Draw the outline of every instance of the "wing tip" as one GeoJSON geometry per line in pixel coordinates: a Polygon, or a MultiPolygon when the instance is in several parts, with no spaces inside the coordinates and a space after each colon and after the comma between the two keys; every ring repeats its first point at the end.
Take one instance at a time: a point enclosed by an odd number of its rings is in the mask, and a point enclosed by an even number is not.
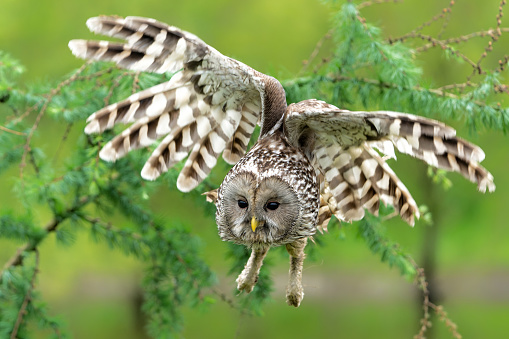
{"type": "Polygon", "coordinates": [[[223,151],[222,157],[227,163],[231,165],[235,165],[242,157],[242,155],[240,155],[237,153],[231,152],[231,150],[227,148],[223,151]]]}
{"type": "Polygon", "coordinates": [[[153,181],[157,179],[162,173],[159,169],[152,165],[148,162],[146,162],[141,172],[141,177],[144,179],[149,181],[153,181]]]}
{"type": "Polygon", "coordinates": [[[95,32],[99,31],[99,29],[101,26],[101,17],[91,17],[86,21],[86,25],[89,29],[90,31],[95,32]]]}
{"type": "Polygon", "coordinates": [[[98,121],[94,119],[93,119],[89,121],[84,130],[86,134],[90,134],[99,133],[101,132],[100,125],[98,121]]]}
{"type": "Polygon", "coordinates": [[[485,192],[488,191],[491,193],[495,191],[496,187],[496,185],[494,183],[494,179],[490,172],[488,175],[481,179],[478,183],[478,190],[483,193],[487,193],[485,192]]]}
{"type": "Polygon", "coordinates": [[[121,24],[124,19],[122,17],[114,15],[103,15],[94,17],[89,18],[86,22],[86,25],[92,33],[104,33],[103,30],[103,22],[109,20],[115,21],[121,24]]]}
{"type": "Polygon", "coordinates": [[[69,40],[68,46],[72,53],[74,55],[79,58],[86,58],[87,46],[87,42],[86,40],[78,39],[74,39],[70,41],[69,40]]]}
{"type": "Polygon", "coordinates": [[[118,158],[118,154],[113,148],[111,142],[109,142],[100,150],[99,155],[99,156],[102,160],[110,162],[115,162],[119,157],[118,158]]]}
{"type": "Polygon", "coordinates": [[[198,186],[199,182],[195,179],[189,176],[185,176],[181,173],[178,178],[177,181],[177,187],[180,191],[185,193],[189,192],[198,186]]]}

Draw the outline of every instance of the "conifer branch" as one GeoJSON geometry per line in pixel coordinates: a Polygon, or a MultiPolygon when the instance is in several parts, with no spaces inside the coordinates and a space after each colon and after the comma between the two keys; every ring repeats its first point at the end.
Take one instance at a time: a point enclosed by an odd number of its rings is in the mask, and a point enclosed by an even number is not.
{"type": "Polygon", "coordinates": [[[30,131],[28,135],[25,143],[24,150],[19,167],[20,171],[19,173],[21,182],[23,183],[24,177],[24,169],[26,165],[26,157],[29,152],[31,148],[30,144],[33,136],[39,125],[41,120],[50,104],[55,96],[61,91],[63,87],[68,85],[76,80],[79,76],[92,61],[88,61],[81,66],[76,73],[67,79],[63,81],[50,91],[45,102],[40,110],[30,131]]]}
{"type": "MultiPolygon", "coordinates": [[[[77,204],[74,205],[66,210],[60,215],[56,216],[43,227],[46,234],[56,231],[59,225],[66,220],[69,216],[73,214],[82,208],[94,199],[96,197],[88,196],[84,196],[78,200],[77,204]]],[[[0,273],[0,283],[2,280],[3,275],[6,270],[23,264],[24,256],[24,252],[29,252],[36,251],[39,245],[45,237],[42,237],[35,239],[19,248],[18,249],[16,254],[9,260],[7,262],[4,267],[0,273]]]]}
{"type": "Polygon", "coordinates": [[[19,329],[23,321],[24,317],[27,313],[26,310],[28,305],[32,298],[31,299],[32,292],[35,288],[35,282],[37,274],[39,271],[39,253],[37,249],[34,249],[35,255],[35,264],[33,274],[27,291],[25,295],[12,331],[9,339],[16,339],[18,334],[19,329]]]}

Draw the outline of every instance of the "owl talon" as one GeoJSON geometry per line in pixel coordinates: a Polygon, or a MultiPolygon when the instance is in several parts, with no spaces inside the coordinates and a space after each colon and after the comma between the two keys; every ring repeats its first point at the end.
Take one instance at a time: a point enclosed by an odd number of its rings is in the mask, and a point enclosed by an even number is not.
{"type": "Polygon", "coordinates": [[[244,270],[236,280],[237,284],[237,289],[240,291],[245,291],[246,293],[250,293],[253,289],[256,284],[258,278],[256,275],[255,279],[251,279],[251,281],[248,280],[248,278],[247,274],[244,274],[244,270]]]}
{"type": "Polygon", "coordinates": [[[301,288],[292,291],[288,289],[286,297],[286,301],[289,306],[299,307],[300,304],[304,296],[303,289],[302,291],[302,286],[298,286],[301,288]]]}

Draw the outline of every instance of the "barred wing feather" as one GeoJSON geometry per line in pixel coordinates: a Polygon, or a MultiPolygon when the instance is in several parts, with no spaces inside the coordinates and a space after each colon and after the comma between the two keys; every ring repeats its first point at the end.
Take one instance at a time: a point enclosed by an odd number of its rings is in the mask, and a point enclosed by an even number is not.
{"type": "Polygon", "coordinates": [[[326,196],[330,210],[341,220],[348,221],[362,219],[366,210],[377,215],[380,201],[393,205],[402,218],[412,226],[415,217],[419,217],[419,212],[416,204],[409,191],[375,149],[389,156],[394,156],[394,145],[398,151],[422,160],[433,166],[462,174],[467,179],[477,184],[480,191],[494,191],[493,176],[479,164],[484,158],[484,153],[479,147],[455,136],[455,130],[438,121],[408,114],[385,111],[365,112],[353,112],[344,110],[317,100],[308,100],[295,104],[289,105],[284,126],[290,142],[301,149],[310,156],[313,163],[323,174],[325,180],[327,192],[322,192],[322,196],[326,196]]]}
{"type": "Polygon", "coordinates": [[[132,125],[105,145],[100,153],[102,159],[114,161],[134,149],[151,145],[159,139],[163,139],[146,163],[142,171],[142,177],[153,180],[178,162],[188,157],[177,181],[177,187],[182,191],[190,191],[204,179],[215,165],[220,153],[229,164],[234,164],[245,154],[248,142],[262,112],[263,75],[235,60],[224,56],[192,34],[151,19],[135,17],[125,18],[106,16],[88,19],[87,25],[93,32],[116,38],[125,39],[125,43],[102,41],[73,40],[68,44],[73,53],[80,58],[115,62],[121,67],[136,71],[167,72],[178,72],[168,81],[137,93],[120,102],[108,106],[92,114],[87,120],[86,133],[99,133],[119,123],[132,125]]]}

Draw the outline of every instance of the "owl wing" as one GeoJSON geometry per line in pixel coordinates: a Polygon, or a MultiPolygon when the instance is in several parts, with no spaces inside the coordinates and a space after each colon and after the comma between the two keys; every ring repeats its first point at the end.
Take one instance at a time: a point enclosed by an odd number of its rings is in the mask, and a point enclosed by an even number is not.
{"type": "MultiPolygon", "coordinates": [[[[466,178],[477,184],[480,191],[494,191],[493,176],[479,164],[484,158],[484,153],[479,147],[457,137],[454,129],[440,122],[413,115],[388,111],[356,112],[341,109],[317,100],[307,100],[288,107],[284,124],[285,132],[291,144],[303,150],[324,180],[321,185],[321,199],[326,201],[332,214],[345,221],[358,220],[363,218],[365,209],[377,216],[380,201],[393,206],[403,219],[411,225],[414,225],[414,216],[419,217],[418,208],[410,193],[378,152],[395,158],[394,149],[422,160],[435,167],[460,173],[466,178]]],[[[326,208],[323,213],[327,216],[326,208]]]]}
{"type": "Polygon", "coordinates": [[[100,133],[118,123],[133,124],[105,145],[100,152],[100,157],[109,161],[114,161],[134,149],[150,145],[159,139],[163,138],[146,163],[141,173],[145,179],[153,180],[178,162],[188,157],[177,181],[177,187],[182,191],[190,191],[204,179],[215,165],[220,153],[228,163],[234,164],[243,156],[255,127],[261,116],[264,81],[268,77],[237,61],[221,54],[192,34],[148,18],[102,16],[89,19],[87,25],[91,31],[112,37],[124,39],[124,43],[100,41],[73,40],[68,44],[73,53],[80,58],[115,62],[121,67],[137,71],[148,71],[160,73],[180,71],[168,81],[137,93],[120,102],[108,106],[92,114],[87,120],[86,133],[100,133]]]}

